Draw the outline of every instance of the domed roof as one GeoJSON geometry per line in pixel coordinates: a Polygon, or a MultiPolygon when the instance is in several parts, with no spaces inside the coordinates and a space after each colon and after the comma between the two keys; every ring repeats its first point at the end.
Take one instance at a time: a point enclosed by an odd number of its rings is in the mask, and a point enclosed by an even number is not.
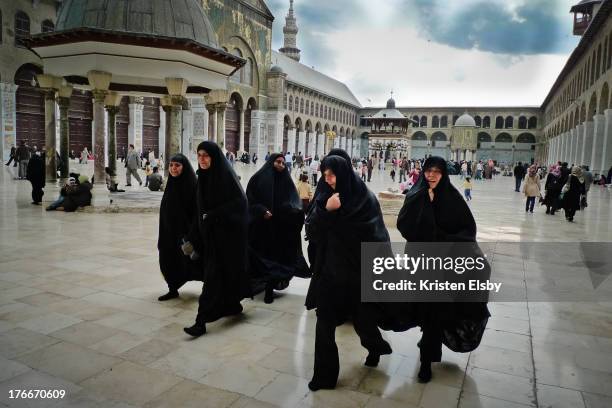
{"type": "Polygon", "coordinates": [[[98,1],[64,0],[58,12],[56,31],[62,31],[80,28],[90,28],[156,36],[189,39],[206,46],[218,48],[215,33],[210,22],[199,1],[195,0],[148,0],[98,1]]]}
{"type": "Polygon", "coordinates": [[[454,126],[459,127],[476,127],[476,123],[474,118],[466,112],[457,119],[454,126]]]}
{"type": "Polygon", "coordinates": [[[391,98],[387,101],[386,108],[389,109],[394,109],[396,108],[396,104],[394,99],[392,98],[391,98]]]}
{"type": "Polygon", "coordinates": [[[279,66],[277,65],[275,65],[271,67],[270,72],[279,73],[284,73],[283,69],[279,66]]]}

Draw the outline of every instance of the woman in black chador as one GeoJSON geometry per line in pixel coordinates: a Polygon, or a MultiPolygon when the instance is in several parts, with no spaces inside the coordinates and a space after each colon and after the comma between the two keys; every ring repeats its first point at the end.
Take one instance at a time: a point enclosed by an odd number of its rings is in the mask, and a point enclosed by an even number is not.
{"type": "MultiPolygon", "coordinates": [[[[407,194],[406,198],[397,220],[397,228],[408,242],[407,247],[413,242],[440,242],[465,243],[476,242],[476,224],[469,208],[459,192],[452,186],[447,170],[446,161],[440,157],[430,157],[425,161],[422,172],[416,183],[407,194]]],[[[480,341],[490,314],[485,303],[454,302],[456,303],[413,303],[416,323],[421,327],[423,333],[419,344],[421,365],[418,375],[420,382],[427,382],[432,378],[431,363],[441,361],[443,343],[456,352],[469,352],[476,348],[480,341]]],[[[461,255],[482,256],[476,244],[468,246],[474,253],[461,255]]]]}
{"type": "Polygon", "coordinates": [[[304,222],[304,215],[302,209],[302,203],[297,192],[296,187],[286,166],[284,157],[280,154],[272,154],[262,168],[250,178],[246,192],[249,205],[249,236],[251,276],[253,280],[253,294],[265,289],[265,303],[273,303],[273,289],[286,289],[292,276],[308,277],[308,267],[302,254],[301,237],[301,232],[304,222]]]}
{"type": "Polygon", "coordinates": [[[306,221],[308,237],[316,243],[316,255],[311,262],[313,276],[307,297],[307,308],[317,308],[315,347],[314,376],[308,387],[314,391],[321,389],[331,389],[336,386],[339,370],[338,350],[335,341],[335,328],[350,318],[363,346],[369,351],[365,364],[369,366],[377,366],[381,354],[391,354],[391,347],[382,337],[374,319],[370,318],[360,299],[360,255],[362,242],[389,242],[389,236],[384,224],[379,204],[375,196],[355,174],[349,162],[340,156],[328,155],[320,165],[325,181],[312,205],[313,209],[309,213],[306,221]]]}
{"type": "Polygon", "coordinates": [[[182,247],[185,254],[191,254],[194,249],[200,255],[204,274],[204,283],[195,324],[191,327],[185,328],[185,332],[195,337],[206,334],[205,323],[212,322],[222,317],[242,313],[241,299],[250,296],[249,278],[247,272],[247,229],[248,215],[246,196],[234,171],[219,147],[215,143],[206,141],[199,144],[197,151],[198,158],[197,203],[196,222],[189,235],[189,240],[182,247]]]}
{"type": "Polygon", "coordinates": [[[169,289],[168,293],[158,298],[159,302],[179,297],[178,289],[188,281],[195,280],[202,280],[202,273],[201,268],[195,261],[198,257],[197,253],[192,253],[190,257],[185,256],[181,250],[182,245],[186,239],[196,215],[196,177],[193,169],[188,159],[183,154],[177,154],[170,159],[169,168],[169,175],[160,207],[160,215],[158,245],[160,269],[169,289]]]}

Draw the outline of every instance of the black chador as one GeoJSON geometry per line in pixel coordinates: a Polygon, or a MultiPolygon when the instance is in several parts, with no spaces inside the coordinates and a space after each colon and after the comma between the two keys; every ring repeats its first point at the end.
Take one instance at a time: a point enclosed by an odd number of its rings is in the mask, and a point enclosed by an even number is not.
{"type": "MultiPolygon", "coordinates": [[[[408,193],[397,220],[397,228],[407,241],[406,248],[413,242],[475,243],[471,247],[474,252],[464,256],[483,256],[476,242],[476,224],[469,208],[459,192],[452,186],[444,159],[439,157],[430,157],[425,162],[420,177],[408,193]],[[436,186],[435,181],[436,175],[439,180],[436,186]]],[[[421,327],[423,334],[419,343],[421,366],[418,376],[421,382],[428,382],[431,378],[431,363],[441,361],[443,343],[452,350],[458,352],[470,352],[478,346],[490,315],[486,303],[462,302],[449,303],[413,303],[413,311],[417,324],[421,327]]]]}
{"type": "Polygon", "coordinates": [[[196,176],[188,159],[183,154],[177,154],[170,159],[170,166],[182,166],[181,174],[175,176],[169,175],[160,207],[160,215],[158,245],[160,269],[169,289],[168,293],[159,297],[160,302],[166,300],[178,297],[178,289],[188,281],[198,280],[202,282],[202,268],[196,260],[198,256],[197,252],[187,256],[181,251],[181,247],[185,241],[195,219],[197,210],[196,199],[196,176]]]}
{"type": "Polygon", "coordinates": [[[285,165],[284,157],[280,154],[272,154],[262,168],[250,178],[246,192],[249,205],[249,225],[250,271],[253,282],[253,293],[258,293],[265,289],[265,303],[273,303],[273,289],[286,289],[292,276],[309,277],[309,270],[302,253],[301,232],[304,222],[304,215],[302,209],[302,203],[290,174],[285,165]]]}
{"type": "Polygon", "coordinates": [[[248,221],[247,198],[231,165],[217,145],[212,142],[204,141],[198,146],[197,197],[197,220],[189,235],[189,239],[197,253],[201,254],[204,276],[204,285],[199,301],[199,307],[195,325],[184,330],[189,334],[197,337],[205,333],[205,323],[212,322],[222,317],[242,313],[241,299],[251,296],[247,265],[247,225],[248,221]]]}
{"type": "Polygon", "coordinates": [[[389,242],[389,236],[384,224],[379,204],[375,196],[355,174],[349,162],[342,157],[329,155],[320,165],[326,181],[312,204],[313,210],[309,212],[306,222],[308,236],[316,245],[316,255],[312,265],[313,275],[307,298],[307,308],[317,308],[314,375],[308,387],[314,391],[323,388],[334,388],[338,379],[339,369],[338,350],[335,341],[335,328],[351,318],[362,345],[369,351],[365,365],[376,366],[381,355],[391,353],[390,345],[382,338],[375,321],[367,316],[360,298],[360,255],[362,242],[389,242]]]}
{"type": "MultiPolygon", "coordinates": [[[[306,237],[305,237],[308,242],[307,252],[309,261],[311,266],[315,263],[315,259],[317,251],[316,246],[316,242],[312,238],[308,236],[308,229],[306,229],[306,237]]],[[[315,202],[322,193],[329,190],[329,185],[324,182],[324,176],[322,175],[318,181],[316,187],[315,191],[313,195],[312,202],[315,202]]],[[[326,157],[333,156],[338,156],[343,158],[349,163],[351,163],[351,158],[345,150],[337,148],[332,148],[326,157]]],[[[314,206],[310,206],[307,211],[306,219],[308,216],[314,209],[314,206]]],[[[309,305],[309,301],[307,297],[306,302],[307,309],[311,309],[315,307],[314,305],[309,305]]]]}

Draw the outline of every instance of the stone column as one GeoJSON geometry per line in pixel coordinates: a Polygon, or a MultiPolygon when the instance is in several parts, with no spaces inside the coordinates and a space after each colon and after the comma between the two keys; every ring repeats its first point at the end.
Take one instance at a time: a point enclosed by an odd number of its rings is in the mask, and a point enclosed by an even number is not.
{"type": "Polygon", "coordinates": [[[239,151],[244,153],[245,149],[244,137],[245,133],[245,110],[241,109],[239,113],[239,151]]]}
{"type": "Polygon", "coordinates": [[[189,157],[196,158],[195,153],[198,145],[203,141],[208,139],[208,122],[206,108],[204,98],[201,97],[191,98],[191,107],[193,114],[193,135],[192,144],[189,157]]]}
{"type": "Polygon", "coordinates": [[[110,73],[99,71],[89,71],[88,78],[94,99],[93,108],[93,126],[94,142],[93,146],[94,162],[94,182],[92,206],[109,206],[109,194],[105,182],[105,119],[105,113],[104,104],[110,83],[112,77],[110,73]]]}
{"type": "Polygon", "coordinates": [[[296,143],[296,128],[291,126],[288,130],[288,138],[287,151],[293,154],[294,156],[297,152],[295,151],[296,143]]]}
{"type": "Polygon", "coordinates": [[[169,161],[171,157],[181,152],[182,114],[181,116],[182,104],[181,97],[171,96],[164,96],[162,99],[162,104],[165,114],[166,129],[165,160],[165,175],[168,176],[169,161]]]}
{"type": "Polygon", "coordinates": [[[105,107],[107,112],[108,122],[107,128],[108,130],[108,150],[107,154],[108,160],[108,166],[110,170],[111,180],[113,184],[117,183],[117,154],[116,131],[116,115],[119,111],[119,107],[121,100],[121,96],[115,92],[110,92],[106,95],[105,102],[105,107]]]}
{"type": "Polygon", "coordinates": [[[193,138],[193,113],[190,106],[190,101],[186,98],[184,98],[181,114],[182,129],[181,134],[181,148],[180,152],[188,157],[190,151],[193,138]]]}
{"type": "Polygon", "coordinates": [[[350,157],[352,158],[354,157],[353,150],[353,139],[351,136],[347,141],[347,151],[350,157]]]}
{"type": "Polygon", "coordinates": [[[560,159],[562,162],[567,161],[569,160],[567,152],[568,142],[566,133],[562,133],[560,136],[561,140],[561,144],[560,159]]]}
{"type": "Polygon", "coordinates": [[[46,183],[55,184],[57,180],[56,141],[56,122],[55,99],[56,89],[48,89],[44,91],[45,97],[45,165],[46,183]]]}
{"type": "Polygon", "coordinates": [[[60,171],[60,184],[64,185],[69,176],[69,123],[68,112],[70,104],[70,98],[72,94],[72,86],[62,86],[59,91],[59,95],[58,102],[60,114],[59,113],[60,131],[60,156],[61,160],[60,171]]]}
{"type": "Polygon", "coordinates": [[[606,120],[605,130],[604,135],[602,147],[601,146],[602,152],[601,164],[600,168],[603,174],[607,177],[607,173],[609,169],[612,165],[612,109],[606,109],[604,113],[606,120]]]}
{"type": "Polygon", "coordinates": [[[259,159],[258,161],[261,165],[263,162],[266,154],[267,144],[266,146],[265,125],[265,118],[266,114],[265,111],[256,110],[252,110],[251,117],[250,151],[250,154],[257,153],[259,159]]]}
{"type": "Polygon", "coordinates": [[[159,142],[158,141],[159,151],[159,158],[163,158],[165,163],[167,155],[165,151],[166,139],[166,115],[160,100],[160,105],[159,109],[160,113],[160,124],[158,132],[159,142]]]}
{"type": "Polygon", "coordinates": [[[325,133],[317,133],[317,154],[320,160],[323,156],[325,151],[325,133]]]}
{"type": "Polygon", "coordinates": [[[10,83],[0,82],[0,139],[2,142],[2,159],[5,164],[9,159],[11,148],[13,146],[17,147],[16,138],[16,95],[17,85],[10,83]]]}
{"type": "Polygon", "coordinates": [[[586,156],[589,161],[588,163],[583,163],[588,165],[593,174],[601,170],[600,165],[602,154],[602,148],[601,148],[606,128],[606,117],[602,114],[597,114],[593,116],[594,122],[593,142],[591,150],[586,152],[586,156]]]}
{"type": "Polygon", "coordinates": [[[308,135],[306,136],[309,138],[309,142],[308,151],[307,155],[311,157],[313,159],[316,153],[317,143],[316,133],[314,131],[310,131],[308,135]]]}
{"type": "Polygon", "coordinates": [[[143,148],[143,97],[130,97],[129,110],[128,140],[128,144],[133,144],[136,152],[141,153],[143,148]]]}
{"type": "Polygon", "coordinates": [[[298,153],[301,152],[303,157],[307,155],[306,148],[306,134],[303,130],[299,130],[301,131],[298,131],[298,145],[297,149],[298,153]]]}
{"type": "Polygon", "coordinates": [[[216,111],[217,115],[215,123],[216,125],[216,142],[222,150],[226,151],[225,146],[225,112],[227,104],[225,103],[218,103],[216,106],[216,111]]]}
{"type": "Polygon", "coordinates": [[[568,141],[568,155],[570,159],[570,161],[573,161],[573,159],[577,150],[577,142],[576,144],[577,135],[573,132],[569,131],[565,133],[567,133],[568,141]]]}
{"type": "Polygon", "coordinates": [[[579,161],[573,164],[580,165],[590,165],[591,154],[593,145],[594,129],[594,121],[585,121],[584,124],[584,135],[583,139],[584,141],[582,154],[579,161]]]}
{"type": "Polygon", "coordinates": [[[215,141],[217,133],[216,106],[215,104],[207,104],[206,107],[208,114],[208,132],[206,140],[211,141],[215,141]]]}
{"type": "Polygon", "coordinates": [[[104,149],[105,145],[104,118],[104,102],[106,97],[107,91],[98,89],[94,89],[92,92],[94,97],[93,116],[95,121],[94,126],[94,144],[93,148],[94,162],[94,180],[96,185],[105,184],[105,153],[104,149]]]}

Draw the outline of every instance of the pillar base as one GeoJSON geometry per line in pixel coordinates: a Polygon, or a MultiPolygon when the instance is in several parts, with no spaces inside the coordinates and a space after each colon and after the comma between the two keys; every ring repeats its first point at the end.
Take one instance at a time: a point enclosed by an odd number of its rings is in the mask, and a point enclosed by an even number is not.
{"type": "Polygon", "coordinates": [[[110,194],[105,184],[94,184],[92,191],[92,200],[91,205],[95,207],[106,207],[110,206],[110,194]]]}
{"type": "Polygon", "coordinates": [[[42,201],[44,203],[51,203],[55,201],[59,196],[61,188],[57,183],[47,182],[44,188],[43,189],[44,193],[42,201]]]}

